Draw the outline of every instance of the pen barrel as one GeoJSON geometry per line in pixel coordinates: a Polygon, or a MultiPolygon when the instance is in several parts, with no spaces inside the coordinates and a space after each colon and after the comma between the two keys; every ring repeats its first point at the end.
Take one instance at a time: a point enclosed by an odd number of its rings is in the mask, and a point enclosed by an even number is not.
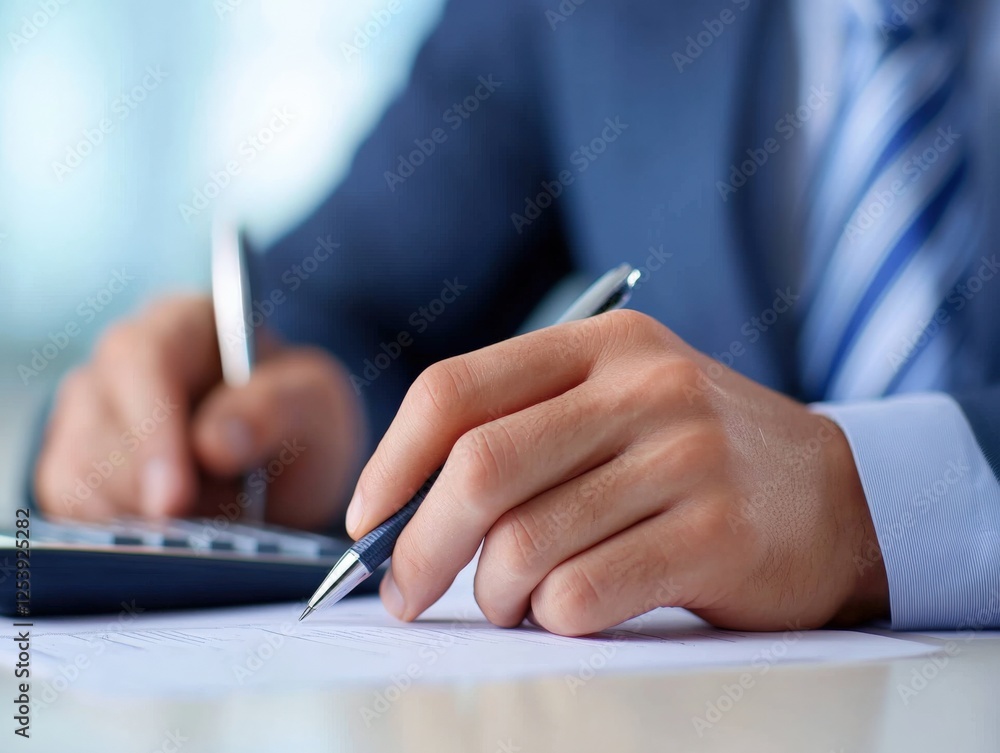
{"type": "Polygon", "coordinates": [[[399,510],[383,523],[363,537],[351,547],[358,556],[360,562],[372,573],[387,560],[391,555],[399,535],[422,503],[439,475],[439,471],[432,475],[404,507],[399,510]]]}

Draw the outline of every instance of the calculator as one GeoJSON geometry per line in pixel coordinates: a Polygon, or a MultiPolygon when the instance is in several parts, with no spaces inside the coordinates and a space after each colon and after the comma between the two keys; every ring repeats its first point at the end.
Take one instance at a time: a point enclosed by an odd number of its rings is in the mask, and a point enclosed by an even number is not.
{"type": "MultiPolygon", "coordinates": [[[[352,542],[347,539],[271,526],[204,519],[154,521],[123,518],[104,523],[63,522],[46,519],[32,510],[28,527],[0,533],[0,614],[21,617],[115,613],[127,610],[193,609],[308,599],[352,542]]],[[[370,593],[377,589],[379,572],[359,586],[354,593],[370,593]]]]}

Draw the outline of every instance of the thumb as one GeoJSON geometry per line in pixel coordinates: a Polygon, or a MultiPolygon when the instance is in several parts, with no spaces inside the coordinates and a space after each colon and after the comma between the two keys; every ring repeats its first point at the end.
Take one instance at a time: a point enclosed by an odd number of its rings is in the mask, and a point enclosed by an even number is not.
{"type": "Polygon", "coordinates": [[[233,388],[221,384],[204,399],[193,419],[194,451],[209,474],[230,478],[245,473],[260,473],[266,483],[273,486],[268,512],[269,520],[296,527],[315,527],[328,522],[345,499],[348,484],[358,470],[360,450],[362,446],[360,410],[343,369],[324,352],[311,349],[287,349],[259,365],[246,385],[233,388]]]}

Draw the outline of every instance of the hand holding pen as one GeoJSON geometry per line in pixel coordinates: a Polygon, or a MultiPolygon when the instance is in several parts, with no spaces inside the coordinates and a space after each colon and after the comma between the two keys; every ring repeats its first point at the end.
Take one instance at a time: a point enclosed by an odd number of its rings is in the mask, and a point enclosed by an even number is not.
{"type": "MultiPolygon", "coordinates": [[[[410,500],[383,523],[356,542],[334,567],[309,601],[300,621],[324,603],[334,604],[352,591],[357,585],[369,577],[391,556],[397,540],[430,492],[443,469],[439,468],[427,480],[410,500]]],[[[559,319],[558,324],[593,316],[622,307],[628,302],[633,288],[639,277],[639,273],[626,264],[610,271],[584,292],[559,319]]]]}
{"type": "MultiPolygon", "coordinates": [[[[620,310],[543,329],[436,364],[419,376],[359,479],[347,516],[348,531],[363,542],[382,524],[393,527],[372,546],[372,566],[392,551],[391,565],[379,588],[383,603],[396,618],[414,620],[441,596],[481,547],[473,587],[485,617],[498,626],[517,626],[528,616],[541,627],[564,636],[599,632],[659,606],[683,606],[717,626],[748,630],[778,630],[854,622],[884,614],[888,601],[885,568],[854,566],[878,546],[850,444],[835,423],[812,409],[740,374],[691,346],[661,322],[635,311],[620,310]],[[410,516],[402,530],[392,515],[410,516]]],[[[321,589],[312,607],[330,586],[335,598],[344,592],[332,578],[321,589]]],[[[359,572],[348,565],[344,584],[359,572]]]]}

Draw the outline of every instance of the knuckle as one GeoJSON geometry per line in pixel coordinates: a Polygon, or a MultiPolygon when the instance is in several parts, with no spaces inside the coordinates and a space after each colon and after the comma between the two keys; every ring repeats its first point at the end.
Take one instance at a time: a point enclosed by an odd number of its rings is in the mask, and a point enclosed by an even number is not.
{"type": "Polygon", "coordinates": [[[193,348],[200,350],[210,340],[213,346],[216,338],[213,307],[210,297],[201,295],[176,295],[154,300],[147,305],[134,323],[139,342],[145,345],[148,352],[169,353],[171,359],[182,359],[193,348]]]}
{"type": "Polygon", "coordinates": [[[178,307],[184,299],[174,296],[169,296],[150,301],[142,310],[140,315],[143,319],[155,322],[161,322],[170,320],[175,317],[178,307]]]}
{"type": "Polygon", "coordinates": [[[627,308],[623,308],[608,312],[608,322],[625,333],[630,333],[643,330],[653,321],[649,316],[634,309],[627,308]]]}
{"type": "Polygon", "coordinates": [[[553,523],[560,528],[567,528],[587,514],[594,516],[600,514],[600,508],[612,503],[621,485],[621,481],[635,472],[635,461],[627,454],[619,454],[600,468],[592,471],[575,486],[571,506],[553,515],[553,523]]]}
{"type": "Polygon", "coordinates": [[[543,627],[554,633],[571,636],[584,634],[590,621],[589,617],[599,609],[601,598],[599,585],[596,581],[596,576],[578,564],[569,564],[561,567],[549,575],[545,582],[544,587],[537,600],[533,597],[532,609],[535,616],[543,627]]]}
{"type": "Polygon", "coordinates": [[[392,553],[392,569],[393,577],[403,590],[407,589],[408,584],[429,582],[436,577],[437,571],[432,562],[420,549],[405,539],[401,539],[392,553]]]}
{"type": "Polygon", "coordinates": [[[508,578],[512,580],[520,580],[533,575],[542,554],[548,547],[548,541],[544,531],[540,529],[532,515],[518,508],[514,508],[503,515],[494,526],[491,535],[487,537],[487,544],[495,555],[508,578]]]}
{"type": "Polygon", "coordinates": [[[669,376],[669,383],[673,385],[675,389],[680,389],[697,386],[701,381],[704,375],[700,366],[691,359],[686,357],[680,357],[673,360],[668,369],[665,369],[669,376]]]}
{"type": "Polygon", "coordinates": [[[732,532],[727,508],[719,503],[718,505],[705,505],[698,513],[699,526],[703,533],[704,538],[709,545],[713,547],[717,546],[723,536],[730,536],[732,532]]]}
{"type": "MultiPolygon", "coordinates": [[[[418,490],[414,488],[406,488],[400,478],[400,468],[388,460],[385,453],[378,451],[367,462],[357,483],[357,488],[366,500],[379,500],[385,496],[385,490],[398,490],[403,500],[410,498],[418,490]]],[[[395,511],[394,509],[373,508],[370,512],[375,513],[382,511],[387,516],[395,511]]]]}
{"type": "Polygon", "coordinates": [[[658,322],[648,315],[632,309],[625,308],[612,311],[594,319],[596,326],[605,327],[609,340],[626,344],[647,346],[651,343],[659,343],[665,328],[658,322]]]}
{"type": "Polygon", "coordinates": [[[704,375],[699,365],[689,358],[681,357],[672,361],[667,368],[662,369],[663,383],[673,398],[678,396],[685,398],[690,390],[701,392],[699,388],[703,381],[704,375]]]}
{"type": "Polygon", "coordinates": [[[464,396],[468,383],[467,367],[462,365],[463,361],[459,358],[439,362],[427,368],[417,379],[411,388],[407,398],[420,417],[447,418],[458,412],[464,401],[464,396]]]}
{"type": "Polygon", "coordinates": [[[474,498],[486,495],[498,488],[507,477],[514,466],[517,452],[513,438],[500,422],[494,422],[471,430],[458,439],[454,447],[449,462],[453,464],[460,478],[460,482],[463,492],[474,498]]]}
{"type": "MultiPolygon", "coordinates": [[[[695,507],[675,523],[683,527],[683,535],[680,539],[693,557],[709,555],[732,540],[734,532],[731,509],[722,504],[706,502],[695,507]]],[[[739,533],[744,544],[747,542],[751,526],[740,527],[739,533]]]]}
{"type": "Polygon", "coordinates": [[[185,318],[193,314],[199,316],[214,316],[210,297],[203,295],[169,295],[151,301],[147,304],[140,315],[143,320],[158,328],[170,329],[184,325],[185,318]]]}
{"type": "Polygon", "coordinates": [[[650,371],[646,376],[646,387],[656,404],[673,406],[686,404],[696,409],[703,408],[708,402],[710,391],[707,387],[708,383],[702,370],[693,360],[681,357],[650,371]]]}
{"type": "Polygon", "coordinates": [[[100,339],[96,348],[95,357],[97,361],[113,366],[128,361],[134,354],[137,343],[136,326],[131,321],[124,321],[113,324],[108,328],[100,339]]]}
{"type": "Polygon", "coordinates": [[[732,452],[732,446],[728,435],[723,426],[712,421],[704,421],[692,432],[690,443],[704,466],[722,475],[728,470],[732,452]]]}
{"type": "Polygon", "coordinates": [[[710,475],[725,475],[728,463],[728,439],[722,431],[713,426],[697,426],[672,437],[666,442],[659,453],[658,462],[660,472],[673,483],[683,482],[685,486],[689,486],[710,475]]]}

